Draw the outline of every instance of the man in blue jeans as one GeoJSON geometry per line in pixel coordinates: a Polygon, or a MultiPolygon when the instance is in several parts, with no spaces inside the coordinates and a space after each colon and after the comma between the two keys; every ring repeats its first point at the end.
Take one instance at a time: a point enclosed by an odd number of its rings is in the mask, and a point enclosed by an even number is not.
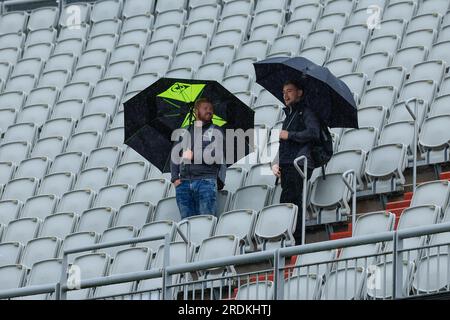
{"type": "Polygon", "coordinates": [[[215,216],[216,210],[216,200],[217,190],[222,190],[225,179],[226,169],[223,150],[224,142],[222,129],[212,123],[214,111],[214,107],[211,101],[206,98],[200,98],[195,102],[194,111],[196,120],[184,137],[182,144],[184,148],[180,159],[173,159],[180,156],[180,152],[172,152],[171,171],[171,180],[176,189],[176,199],[182,219],[196,215],[210,214],[215,216]]]}

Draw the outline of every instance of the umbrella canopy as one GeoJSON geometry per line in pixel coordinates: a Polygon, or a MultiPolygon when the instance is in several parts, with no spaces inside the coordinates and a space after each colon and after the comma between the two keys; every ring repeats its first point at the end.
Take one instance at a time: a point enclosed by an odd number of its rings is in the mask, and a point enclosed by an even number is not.
{"type": "MultiPolygon", "coordinates": [[[[170,157],[173,144],[171,139],[173,131],[180,128],[186,128],[196,120],[193,111],[193,107],[196,100],[202,97],[207,98],[212,101],[214,108],[213,123],[224,130],[231,129],[235,130],[240,129],[244,131],[253,128],[254,120],[254,111],[216,81],[187,79],[161,78],[150,86],[124,103],[125,143],[139,153],[163,172],[170,172],[170,157]]],[[[247,139],[244,156],[252,151],[252,143],[247,139]]],[[[234,161],[239,160],[236,153],[234,161]]]]}
{"type": "Polygon", "coordinates": [[[308,104],[328,127],[358,128],[357,107],[352,94],[350,90],[344,82],[333,75],[327,68],[320,66],[305,58],[301,57],[290,58],[282,57],[275,57],[254,63],[256,75],[256,82],[265,88],[280,101],[284,101],[282,92],[284,83],[288,80],[298,80],[303,87],[308,104]]]}

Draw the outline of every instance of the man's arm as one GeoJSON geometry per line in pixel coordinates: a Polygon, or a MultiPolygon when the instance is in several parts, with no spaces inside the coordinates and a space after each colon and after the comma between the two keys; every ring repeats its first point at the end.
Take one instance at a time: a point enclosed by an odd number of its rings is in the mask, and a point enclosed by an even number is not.
{"type": "Polygon", "coordinates": [[[308,109],[304,109],[303,114],[304,118],[305,130],[299,131],[288,131],[288,139],[302,144],[312,141],[318,141],[320,138],[320,124],[319,120],[314,112],[308,109]]]}

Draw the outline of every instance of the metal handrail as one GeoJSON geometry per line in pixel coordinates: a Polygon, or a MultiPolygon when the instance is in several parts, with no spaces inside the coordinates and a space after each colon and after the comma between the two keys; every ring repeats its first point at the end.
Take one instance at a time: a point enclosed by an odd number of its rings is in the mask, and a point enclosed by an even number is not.
{"type": "Polygon", "coordinates": [[[302,232],[301,245],[305,244],[305,233],[306,227],[305,229],[306,220],[305,215],[306,217],[306,212],[307,190],[307,171],[308,169],[307,164],[308,160],[307,160],[306,156],[300,156],[294,160],[294,166],[302,178],[303,182],[302,199],[301,217],[302,221],[302,232]],[[298,162],[300,161],[303,160],[303,170],[299,167],[298,162]]]}

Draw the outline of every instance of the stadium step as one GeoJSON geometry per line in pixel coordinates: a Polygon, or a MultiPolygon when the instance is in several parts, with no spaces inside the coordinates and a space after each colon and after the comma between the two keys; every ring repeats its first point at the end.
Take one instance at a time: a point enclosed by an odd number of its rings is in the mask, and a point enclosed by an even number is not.
{"type": "Polygon", "coordinates": [[[389,202],[386,204],[386,210],[392,212],[392,210],[396,209],[405,208],[410,206],[411,200],[403,200],[399,201],[389,202]]]}

